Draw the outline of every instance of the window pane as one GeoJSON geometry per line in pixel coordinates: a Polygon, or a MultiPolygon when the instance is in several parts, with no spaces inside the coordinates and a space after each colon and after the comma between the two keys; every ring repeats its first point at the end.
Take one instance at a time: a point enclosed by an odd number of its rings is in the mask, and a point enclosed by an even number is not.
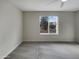
{"type": "Polygon", "coordinates": [[[50,22],[49,25],[49,32],[52,33],[56,33],[56,23],[54,22],[50,22]]]}
{"type": "Polygon", "coordinates": [[[56,28],[58,17],[56,16],[49,16],[49,33],[56,33],[56,28]]]}
{"type": "Polygon", "coordinates": [[[46,16],[41,16],[40,21],[40,33],[48,33],[48,17],[46,16]]]}

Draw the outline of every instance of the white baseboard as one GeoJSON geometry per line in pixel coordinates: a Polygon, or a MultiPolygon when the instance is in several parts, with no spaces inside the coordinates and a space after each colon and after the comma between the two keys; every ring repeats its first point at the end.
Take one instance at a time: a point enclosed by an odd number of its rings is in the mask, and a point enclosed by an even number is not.
{"type": "Polygon", "coordinates": [[[20,42],[20,43],[11,49],[10,51],[0,58],[0,59],[4,59],[5,58],[12,52],[23,42],[20,42]]]}

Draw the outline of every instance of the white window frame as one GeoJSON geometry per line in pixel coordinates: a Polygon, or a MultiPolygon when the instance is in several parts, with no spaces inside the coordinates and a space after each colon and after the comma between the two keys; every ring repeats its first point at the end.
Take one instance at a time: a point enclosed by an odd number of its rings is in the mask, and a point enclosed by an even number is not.
{"type": "MultiPolygon", "coordinates": [[[[56,33],[50,33],[49,30],[49,21],[48,24],[48,33],[40,33],[40,35],[58,35],[59,33],[59,17],[57,15],[58,19],[56,22],[56,33]]],[[[39,23],[40,25],[40,20],[42,16],[39,16],[39,23]]]]}

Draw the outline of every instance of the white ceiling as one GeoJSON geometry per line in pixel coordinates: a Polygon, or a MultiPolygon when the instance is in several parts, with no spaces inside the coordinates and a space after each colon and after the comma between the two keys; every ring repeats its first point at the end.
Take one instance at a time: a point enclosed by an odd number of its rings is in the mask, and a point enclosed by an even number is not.
{"type": "Polygon", "coordinates": [[[51,3],[51,1],[55,1],[53,0],[9,0],[10,2],[11,3],[17,7],[18,8],[22,10],[23,11],[75,11],[79,10],[79,0],[68,0],[61,9],[60,6],[61,3],[60,0],[56,1],[51,3]]]}

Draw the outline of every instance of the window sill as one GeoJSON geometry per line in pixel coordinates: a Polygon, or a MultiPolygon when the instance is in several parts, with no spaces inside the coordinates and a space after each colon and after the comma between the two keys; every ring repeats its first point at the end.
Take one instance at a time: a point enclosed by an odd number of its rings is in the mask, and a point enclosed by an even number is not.
{"type": "Polygon", "coordinates": [[[40,35],[58,35],[58,33],[40,33],[40,35]]]}

